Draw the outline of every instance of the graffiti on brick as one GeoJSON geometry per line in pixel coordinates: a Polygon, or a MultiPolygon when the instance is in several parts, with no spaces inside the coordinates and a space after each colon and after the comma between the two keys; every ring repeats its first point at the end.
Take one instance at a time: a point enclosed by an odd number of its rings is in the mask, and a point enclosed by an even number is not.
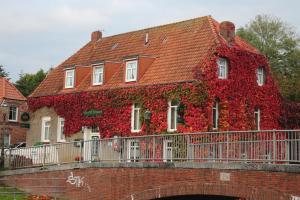
{"type": "Polygon", "coordinates": [[[88,191],[91,192],[91,190],[90,186],[86,183],[85,184],[84,179],[85,177],[78,176],[74,176],[73,172],[70,172],[70,175],[68,177],[66,182],[72,185],[74,185],[79,188],[82,187],[87,187],[88,191]]]}

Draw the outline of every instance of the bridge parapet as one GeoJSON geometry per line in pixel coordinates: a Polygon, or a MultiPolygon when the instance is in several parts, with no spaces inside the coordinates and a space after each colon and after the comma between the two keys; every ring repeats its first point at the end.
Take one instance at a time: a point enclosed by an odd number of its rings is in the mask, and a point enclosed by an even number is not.
{"type": "Polygon", "coordinates": [[[42,168],[32,168],[2,171],[0,181],[8,185],[15,186],[27,192],[65,198],[74,200],[99,199],[151,199],[181,195],[214,195],[231,196],[249,200],[264,200],[268,199],[273,200],[286,200],[297,199],[300,195],[300,168],[296,165],[281,165],[259,164],[237,163],[181,163],[177,162],[173,163],[116,163],[95,162],[93,163],[75,163],[63,165],[55,165],[42,168]],[[57,188],[56,194],[44,188],[57,188]],[[38,186],[44,189],[38,189],[37,186],[38,186]]]}
{"type": "Polygon", "coordinates": [[[250,163],[287,164],[300,164],[300,130],[266,130],[262,131],[240,131],[224,132],[188,133],[161,135],[138,136],[132,137],[121,137],[107,138],[98,140],[82,141],[46,145],[7,150],[5,154],[6,158],[7,167],[14,168],[20,168],[37,166],[58,165],[69,163],[94,162],[117,162],[121,163],[134,162],[153,162],[151,163],[170,162],[196,162],[220,162],[227,163],[231,162],[250,163]]]}

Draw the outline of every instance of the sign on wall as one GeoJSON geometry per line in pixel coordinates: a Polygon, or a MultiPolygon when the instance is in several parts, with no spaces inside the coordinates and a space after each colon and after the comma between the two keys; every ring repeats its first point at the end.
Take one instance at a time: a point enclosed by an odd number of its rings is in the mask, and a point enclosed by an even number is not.
{"type": "Polygon", "coordinates": [[[97,116],[102,115],[103,111],[102,113],[102,110],[98,110],[93,109],[83,112],[83,115],[87,117],[93,117],[97,116]]]}

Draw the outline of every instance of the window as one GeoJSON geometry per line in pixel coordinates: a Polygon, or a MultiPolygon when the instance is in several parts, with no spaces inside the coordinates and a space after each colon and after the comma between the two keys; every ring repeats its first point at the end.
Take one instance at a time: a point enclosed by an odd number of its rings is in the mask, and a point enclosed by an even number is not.
{"type": "Polygon", "coordinates": [[[223,58],[219,58],[217,62],[218,66],[218,78],[221,79],[227,79],[228,77],[228,64],[227,59],[223,58]]]}
{"type": "Polygon", "coordinates": [[[219,119],[219,102],[220,101],[216,100],[213,105],[212,109],[213,125],[213,129],[218,129],[219,119]]]}
{"type": "Polygon", "coordinates": [[[178,107],[179,103],[178,102],[173,100],[174,101],[169,101],[168,114],[168,130],[169,132],[173,132],[177,130],[177,123],[178,107]]]}
{"type": "Polygon", "coordinates": [[[71,70],[66,70],[65,75],[65,88],[73,88],[74,86],[74,80],[75,70],[73,69],[71,70]]]}
{"type": "Polygon", "coordinates": [[[95,66],[93,69],[93,85],[99,85],[103,84],[103,66],[95,66]]]}
{"type": "Polygon", "coordinates": [[[64,127],[64,118],[59,117],[58,120],[58,124],[57,129],[58,127],[57,134],[57,142],[65,142],[64,127]]]}
{"type": "Polygon", "coordinates": [[[133,61],[127,61],[126,64],[126,82],[136,81],[137,79],[137,61],[135,60],[133,61]]]}
{"type": "Polygon", "coordinates": [[[265,84],[265,80],[266,76],[265,75],[265,71],[263,67],[259,67],[257,70],[257,82],[259,86],[261,86],[265,84]]]}
{"type": "Polygon", "coordinates": [[[3,140],[4,147],[9,148],[10,144],[10,138],[11,140],[10,135],[7,130],[5,130],[4,137],[4,142],[3,140]]]}
{"type": "Polygon", "coordinates": [[[50,132],[51,122],[51,118],[49,117],[43,117],[42,120],[42,124],[41,137],[41,141],[44,142],[50,142],[50,132]]]}
{"type": "Polygon", "coordinates": [[[260,130],[260,125],[261,115],[260,117],[261,112],[259,108],[256,108],[254,112],[255,122],[255,126],[256,130],[260,130]]]}
{"type": "Polygon", "coordinates": [[[18,119],[18,108],[15,106],[10,106],[9,109],[9,116],[8,120],[11,121],[17,121],[18,119]]]}
{"type": "Polygon", "coordinates": [[[127,154],[128,162],[137,162],[140,158],[140,148],[139,141],[137,140],[128,140],[128,152],[127,154]]]}
{"type": "Polygon", "coordinates": [[[172,144],[172,140],[164,140],[163,143],[163,161],[166,162],[172,161],[173,153],[172,154],[173,149],[172,144]]]}
{"type": "Polygon", "coordinates": [[[131,131],[134,132],[139,132],[141,128],[140,113],[140,109],[141,109],[139,104],[133,104],[132,107],[131,122],[131,131]]]}
{"type": "Polygon", "coordinates": [[[94,156],[98,156],[99,152],[99,136],[92,136],[91,139],[91,155],[94,156]]]}

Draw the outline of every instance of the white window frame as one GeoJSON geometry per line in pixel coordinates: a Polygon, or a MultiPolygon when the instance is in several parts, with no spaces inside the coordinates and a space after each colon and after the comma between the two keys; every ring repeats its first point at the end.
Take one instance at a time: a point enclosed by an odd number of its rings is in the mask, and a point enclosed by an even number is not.
{"type": "Polygon", "coordinates": [[[100,150],[100,137],[99,133],[95,134],[92,134],[90,140],[91,138],[90,142],[91,154],[92,158],[94,156],[98,157],[96,156],[99,156],[100,150]]]}
{"type": "Polygon", "coordinates": [[[228,77],[228,60],[225,58],[218,58],[217,62],[218,68],[218,78],[221,79],[227,79],[228,77]]]}
{"type": "Polygon", "coordinates": [[[140,112],[141,110],[140,106],[137,105],[139,104],[134,104],[132,105],[131,120],[131,132],[140,132],[141,130],[140,112]],[[137,118],[135,115],[135,111],[137,111],[137,118]],[[135,124],[137,128],[136,130],[135,128],[135,124]],[[137,120],[137,121],[135,120],[136,118],[137,120]]]}
{"type": "Polygon", "coordinates": [[[75,76],[75,69],[68,69],[70,70],[66,70],[65,73],[65,88],[74,88],[75,76]],[[69,84],[69,80],[70,78],[71,82],[69,84]]]}
{"type": "Polygon", "coordinates": [[[172,101],[169,101],[168,104],[168,132],[173,132],[177,130],[177,123],[178,109],[179,104],[178,106],[178,104],[174,105],[172,105],[172,101]],[[174,128],[170,127],[172,126],[172,115],[171,117],[172,113],[172,109],[174,109],[174,117],[173,115],[175,122],[174,120],[174,125],[175,127],[174,128]]]}
{"type": "Polygon", "coordinates": [[[256,128],[255,126],[256,130],[260,130],[261,118],[261,110],[258,108],[257,107],[254,111],[254,117],[256,128]],[[257,115],[257,120],[256,118],[257,115]]]}
{"type": "Polygon", "coordinates": [[[93,69],[93,75],[92,79],[93,81],[93,85],[101,85],[103,84],[104,70],[104,66],[102,65],[96,65],[98,66],[94,66],[93,69]],[[99,79],[101,76],[101,81],[99,81],[99,79]],[[97,72],[97,69],[101,70],[97,72]]]}
{"type": "Polygon", "coordinates": [[[18,107],[16,106],[9,106],[9,112],[8,117],[8,121],[15,122],[19,121],[18,120],[18,107]],[[10,116],[11,108],[15,108],[15,113],[16,111],[15,118],[16,119],[10,119],[10,116]]]}
{"type": "MultiPolygon", "coordinates": [[[[6,134],[8,136],[8,147],[10,147],[11,143],[11,134],[7,132],[6,132],[3,137],[5,137],[6,134]]],[[[3,142],[3,143],[6,148],[7,146],[5,146],[5,138],[3,142]]]]}
{"type": "Polygon", "coordinates": [[[219,101],[217,100],[215,100],[212,108],[212,116],[213,120],[212,118],[213,126],[213,130],[217,130],[219,127],[219,101]],[[216,114],[217,115],[214,115],[214,111],[216,114]]]}
{"type": "Polygon", "coordinates": [[[44,142],[50,142],[51,134],[51,117],[47,116],[42,118],[41,134],[41,141],[44,142]],[[45,136],[46,136],[45,134],[46,122],[49,122],[50,123],[49,128],[49,133],[48,137],[50,138],[46,139],[45,136]]]}
{"type": "Polygon", "coordinates": [[[172,146],[170,147],[167,145],[174,142],[173,141],[169,139],[165,139],[164,141],[163,139],[163,161],[166,162],[172,162],[173,160],[173,148],[172,146]],[[168,152],[171,154],[170,156],[168,153],[168,152]]]}
{"type": "Polygon", "coordinates": [[[137,74],[138,68],[138,61],[136,60],[130,60],[132,61],[127,61],[126,63],[126,67],[125,80],[126,82],[130,82],[137,81],[137,76],[138,72],[137,74]],[[128,77],[129,73],[130,74],[134,76],[129,78],[128,77]]]}
{"type": "Polygon", "coordinates": [[[57,132],[57,142],[66,142],[64,133],[62,131],[62,121],[64,125],[65,120],[63,119],[65,118],[58,117],[57,132]]]}
{"type": "Polygon", "coordinates": [[[134,139],[131,139],[127,140],[127,161],[130,162],[138,162],[141,157],[140,156],[140,144],[139,140],[134,139]],[[134,145],[132,145],[132,142],[134,142],[134,145]],[[136,145],[137,144],[139,145],[136,145]]]}
{"type": "Polygon", "coordinates": [[[265,69],[262,67],[258,67],[256,71],[257,79],[258,86],[263,86],[265,83],[265,69]]]}

